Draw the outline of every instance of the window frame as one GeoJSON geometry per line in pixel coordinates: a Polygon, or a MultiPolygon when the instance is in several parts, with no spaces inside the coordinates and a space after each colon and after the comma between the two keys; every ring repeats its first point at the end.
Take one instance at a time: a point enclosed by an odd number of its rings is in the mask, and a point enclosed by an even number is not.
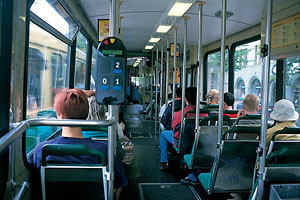
{"type": "MultiPolygon", "coordinates": [[[[88,41],[88,47],[86,63],[87,70],[86,76],[87,78],[88,71],[91,67],[89,63],[91,63],[91,56],[88,56],[89,50],[92,46],[96,44],[85,30],[79,27],[84,27],[76,20],[74,20],[74,17],[62,2],[58,0],[57,1],[74,22],[77,26],[77,30],[74,36],[71,40],[65,36],[49,24],[29,10],[34,2],[34,0],[30,0],[27,2],[26,11],[26,27],[25,52],[25,58],[24,83],[23,88],[24,94],[23,103],[24,107],[22,113],[23,119],[26,119],[26,114],[27,108],[26,110],[27,100],[27,89],[28,67],[28,55],[29,45],[30,23],[32,22],[43,30],[52,35],[57,39],[65,43],[68,47],[67,60],[67,65],[66,76],[68,72],[69,81],[68,79],[68,83],[70,89],[74,87],[75,70],[76,54],[76,45],[77,35],[80,28],[81,32],[88,41]]],[[[22,146],[23,158],[24,166],[28,168],[29,166],[27,161],[27,157],[30,153],[26,154],[26,134],[22,134],[22,146]]],[[[51,135],[47,140],[52,138],[56,136],[59,130],[51,135]]],[[[87,87],[87,80],[85,84],[86,89],[89,89],[89,84],[87,87]]],[[[12,19],[12,17],[9,18],[12,19]]]]}

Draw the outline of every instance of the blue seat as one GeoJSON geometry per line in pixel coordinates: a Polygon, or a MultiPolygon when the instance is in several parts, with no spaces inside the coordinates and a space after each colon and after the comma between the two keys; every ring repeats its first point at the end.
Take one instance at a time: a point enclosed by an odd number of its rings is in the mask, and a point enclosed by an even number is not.
{"type": "Polygon", "coordinates": [[[256,159],[256,149],[258,146],[258,141],[236,140],[223,140],[217,151],[213,166],[209,173],[201,173],[199,176],[199,180],[205,190],[207,191],[208,195],[215,193],[249,192],[251,189],[256,159]]]}
{"type": "Polygon", "coordinates": [[[81,199],[107,199],[107,187],[106,168],[107,163],[104,154],[94,149],[90,149],[81,144],[48,144],[42,147],[42,159],[40,172],[41,176],[41,183],[43,200],[50,199],[60,199],[64,198],[81,199]],[[52,162],[47,161],[47,157],[50,156],[93,156],[98,163],[88,164],[77,164],[63,163],[51,161],[52,162]],[[100,189],[102,185],[103,190],[100,189]]]}

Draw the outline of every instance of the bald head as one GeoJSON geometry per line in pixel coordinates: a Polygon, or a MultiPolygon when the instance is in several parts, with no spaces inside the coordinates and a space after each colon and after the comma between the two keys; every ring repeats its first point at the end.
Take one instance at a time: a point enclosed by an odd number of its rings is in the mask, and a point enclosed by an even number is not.
{"type": "Polygon", "coordinates": [[[260,102],[259,97],[253,94],[248,94],[243,101],[243,109],[248,112],[253,113],[257,113],[259,108],[259,104],[260,102]]]}

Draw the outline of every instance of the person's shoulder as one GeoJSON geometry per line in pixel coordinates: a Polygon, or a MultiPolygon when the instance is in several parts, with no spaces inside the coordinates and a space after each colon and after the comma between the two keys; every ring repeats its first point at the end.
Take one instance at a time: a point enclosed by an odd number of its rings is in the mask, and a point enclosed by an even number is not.
{"type": "Polygon", "coordinates": [[[44,141],[37,144],[37,146],[36,146],[34,151],[37,152],[37,151],[41,151],[41,150],[43,147],[44,146],[48,144],[54,144],[61,138],[59,137],[49,140],[44,141]]]}

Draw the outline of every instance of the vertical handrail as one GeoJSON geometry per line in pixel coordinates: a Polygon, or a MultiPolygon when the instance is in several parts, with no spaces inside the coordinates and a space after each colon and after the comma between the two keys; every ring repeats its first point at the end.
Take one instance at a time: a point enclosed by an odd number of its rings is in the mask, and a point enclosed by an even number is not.
{"type": "MultiPolygon", "coordinates": [[[[109,200],[113,200],[114,198],[114,163],[114,159],[116,151],[116,146],[115,144],[117,132],[116,134],[116,125],[114,125],[108,127],[108,162],[109,176],[108,178],[109,182],[108,193],[108,198],[109,200]]],[[[109,120],[113,120],[116,118],[114,117],[118,115],[118,107],[114,105],[110,105],[108,106],[109,116],[109,120]]]]}
{"type": "Polygon", "coordinates": [[[262,108],[261,127],[260,140],[258,151],[260,159],[259,160],[258,181],[258,185],[257,198],[255,199],[259,199],[259,200],[263,198],[264,188],[264,181],[263,177],[265,164],[266,150],[266,142],[267,120],[268,104],[269,84],[270,58],[271,39],[271,35],[272,13],[272,0],[268,0],[266,6],[267,10],[266,23],[266,34],[265,43],[262,48],[264,49],[264,55],[262,67],[262,76],[263,80],[262,85],[263,89],[262,108]]]}
{"type": "MultiPolygon", "coordinates": [[[[108,155],[109,177],[108,196],[108,200],[113,200],[114,198],[114,156],[116,151],[116,147],[115,143],[116,139],[116,125],[108,127],[108,155]]],[[[118,30],[118,22],[117,17],[120,18],[120,11],[117,7],[120,0],[111,0],[110,17],[110,30],[109,35],[112,36],[117,36],[118,30]]],[[[109,119],[117,119],[118,117],[118,106],[116,105],[109,105],[108,107],[109,115],[109,119]]]]}
{"type": "Polygon", "coordinates": [[[218,164],[219,160],[221,144],[222,134],[223,119],[224,99],[224,78],[225,58],[225,44],[226,24],[226,18],[227,4],[227,0],[222,0],[222,17],[221,46],[221,57],[220,84],[220,93],[219,104],[218,125],[218,130],[217,145],[216,158],[212,168],[212,179],[210,187],[208,192],[209,194],[213,193],[214,188],[213,187],[215,183],[216,179],[216,172],[217,172],[216,168],[218,164]]]}
{"type": "Polygon", "coordinates": [[[160,109],[161,109],[163,102],[163,54],[164,56],[163,51],[163,40],[161,43],[161,70],[160,68],[161,72],[160,77],[161,77],[160,84],[160,109]]]}
{"type": "Polygon", "coordinates": [[[220,82],[219,86],[220,90],[219,99],[219,105],[218,124],[218,136],[217,145],[220,145],[221,141],[222,131],[223,121],[224,97],[224,77],[225,59],[225,43],[226,25],[226,16],[227,6],[227,2],[226,0],[222,0],[222,18],[221,45],[221,61],[220,78],[220,82]]]}
{"type": "Polygon", "coordinates": [[[206,3],[202,1],[198,3],[198,46],[197,65],[198,63],[197,72],[197,91],[196,108],[196,112],[195,131],[195,139],[192,151],[191,168],[193,168],[195,154],[197,149],[200,131],[199,120],[200,109],[201,83],[201,73],[202,59],[201,61],[202,53],[202,19],[203,19],[202,15],[203,9],[203,5],[206,3]]]}
{"type": "Polygon", "coordinates": [[[157,85],[158,79],[157,75],[158,69],[158,56],[159,50],[157,46],[156,53],[156,59],[155,74],[155,78],[156,76],[155,81],[155,134],[156,138],[158,135],[157,131],[158,127],[156,125],[158,121],[158,100],[157,102],[158,95],[157,93],[158,87],[157,88],[158,83],[157,85]]]}
{"type": "Polygon", "coordinates": [[[169,40],[167,36],[167,46],[166,61],[166,79],[165,83],[166,81],[165,90],[166,90],[165,93],[165,103],[167,107],[168,101],[168,93],[169,77],[169,52],[170,54],[169,47],[169,40]]]}
{"type": "Polygon", "coordinates": [[[172,120],[174,119],[175,103],[175,92],[176,86],[175,88],[176,82],[176,62],[177,56],[176,58],[177,48],[177,27],[174,27],[174,48],[173,53],[174,51],[173,60],[174,58],[173,65],[173,83],[172,88],[173,86],[172,91],[173,89],[172,94],[172,100],[173,98],[172,105],[172,120]]]}
{"type": "Polygon", "coordinates": [[[181,132],[179,140],[179,145],[178,147],[180,153],[181,151],[181,147],[182,137],[184,126],[184,113],[185,97],[186,79],[186,65],[187,65],[186,61],[187,41],[187,24],[188,16],[184,16],[184,44],[183,57],[183,61],[182,78],[182,93],[181,110],[181,128],[180,130],[181,132]]]}

